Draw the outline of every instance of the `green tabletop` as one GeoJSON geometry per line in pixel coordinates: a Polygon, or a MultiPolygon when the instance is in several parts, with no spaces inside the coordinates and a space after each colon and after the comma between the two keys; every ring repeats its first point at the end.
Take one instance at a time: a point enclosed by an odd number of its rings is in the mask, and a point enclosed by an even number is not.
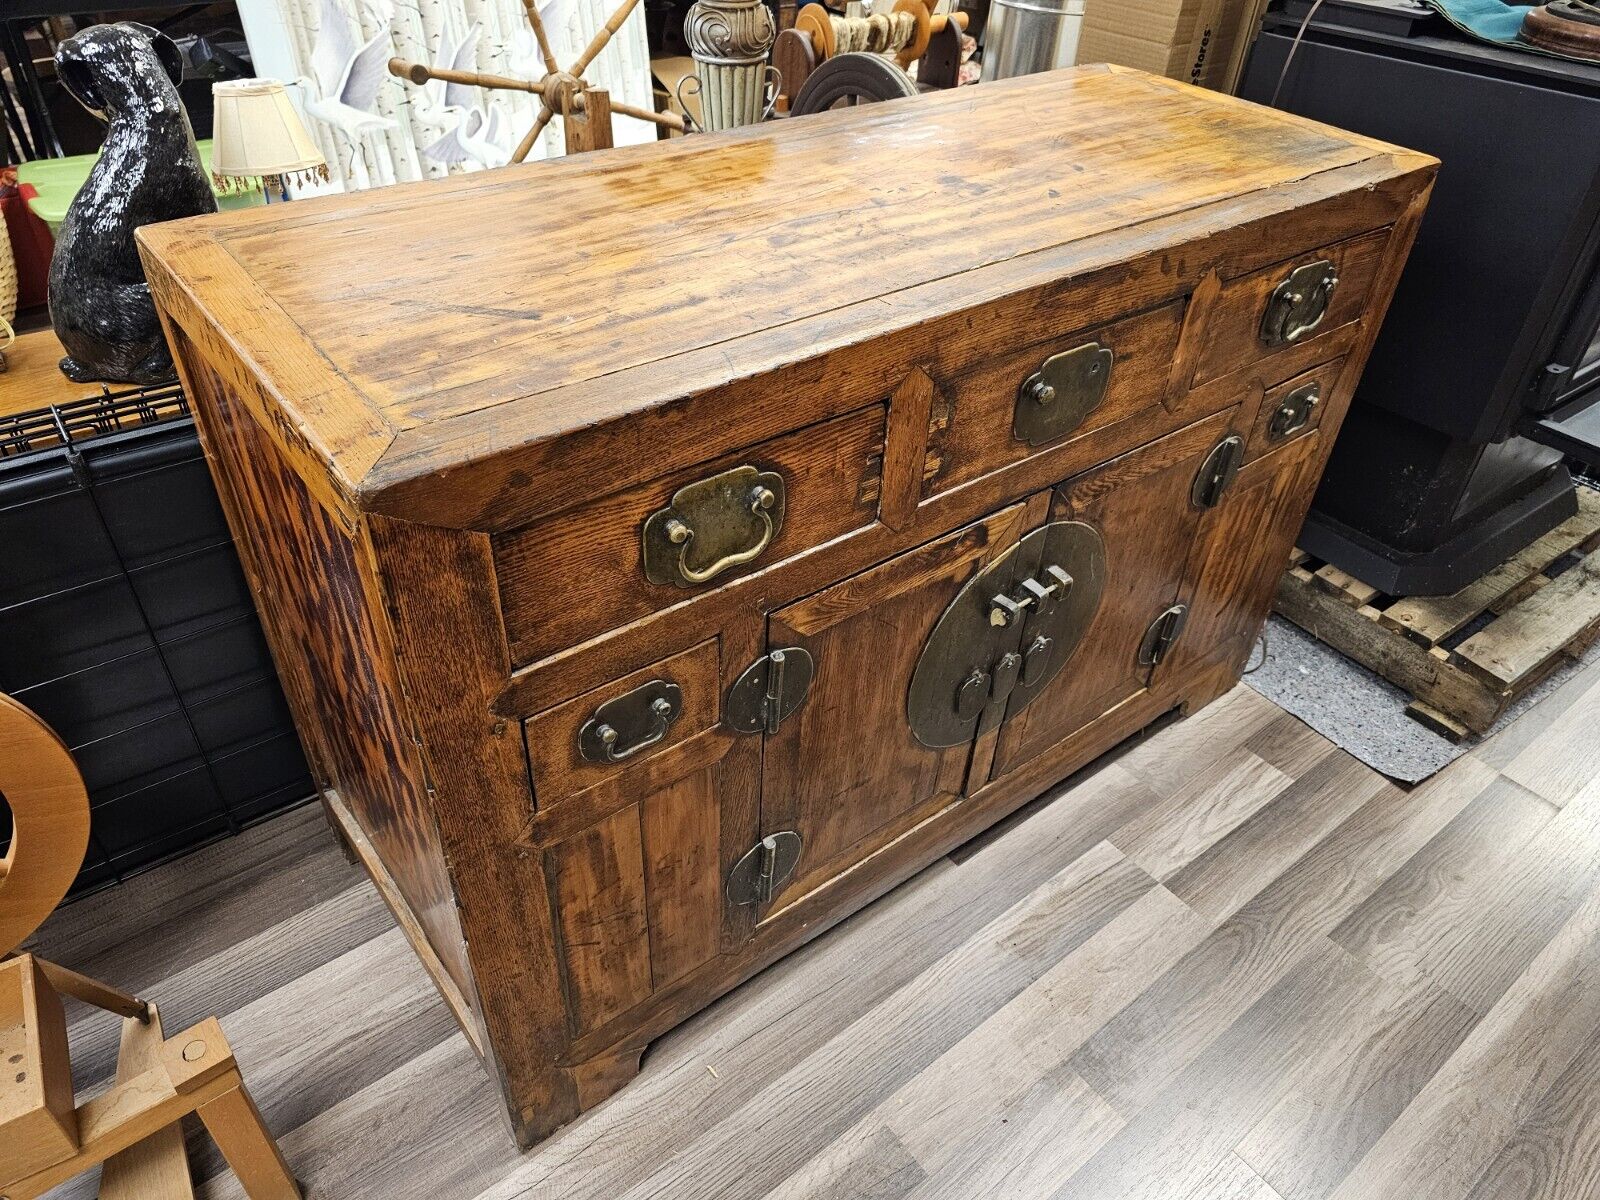
{"type": "MultiPolygon", "coordinates": [[[[47,223],[53,234],[57,231],[71,202],[86,179],[98,155],[94,154],[32,160],[17,166],[18,184],[32,184],[38,194],[29,201],[30,210],[47,223]]],[[[226,193],[215,189],[220,209],[244,208],[265,203],[259,187],[246,191],[234,190],[226,193]]],[[[208,139],[197,143],[204,170],[210,175],[212,142],[208,139]]]]}

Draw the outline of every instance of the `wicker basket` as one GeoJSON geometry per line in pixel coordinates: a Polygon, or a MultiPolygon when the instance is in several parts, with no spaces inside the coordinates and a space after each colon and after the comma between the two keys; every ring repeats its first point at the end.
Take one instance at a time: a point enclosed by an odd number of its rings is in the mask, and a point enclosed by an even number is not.
{"type": "MultiPolygon", "coordinates": [[[[0,319],[9,324],[15,321],[18,302],[18,278],[13,251],[9,237],[5,233],[4,223],[0,221],[0,319]]],[[[4,330],[0,330],[0,342],[4,341],[4,330]]]]}

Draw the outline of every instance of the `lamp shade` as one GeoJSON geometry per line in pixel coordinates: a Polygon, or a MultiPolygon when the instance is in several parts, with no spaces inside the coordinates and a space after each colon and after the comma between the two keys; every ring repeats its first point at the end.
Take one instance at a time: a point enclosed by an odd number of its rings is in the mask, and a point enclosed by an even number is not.
{"type": "Polygon", "coordinates": [[[214,175],[226,178],[288,176],[304,170],[326,175],[325,161],[294,108],[283,83],[272,79],[246,79],[215,83],[213,87],[214,108],[212,168],[214,175]]]}

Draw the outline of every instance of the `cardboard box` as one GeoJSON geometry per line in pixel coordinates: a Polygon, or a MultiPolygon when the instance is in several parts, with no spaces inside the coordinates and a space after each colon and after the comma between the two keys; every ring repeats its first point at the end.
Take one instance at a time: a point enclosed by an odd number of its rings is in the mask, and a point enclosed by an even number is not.
{"type": "Polygon", "coordinates": [[[1133,67],[1222,91],[1233,92],[1266,7],[1266,0],[1088,0],[1077,54],[1078,63],[1108,62],[1133,67]]]}

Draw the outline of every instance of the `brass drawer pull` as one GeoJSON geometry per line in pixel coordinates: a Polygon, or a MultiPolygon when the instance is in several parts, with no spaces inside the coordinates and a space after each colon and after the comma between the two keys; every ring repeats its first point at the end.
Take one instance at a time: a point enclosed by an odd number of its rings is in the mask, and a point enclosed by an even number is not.
{"type": "Polygon", "coordinates": [[[781,528],[786,503],[783,476],[744,465],[680,488],[667,506],[650,515],[642,530],[644,571],[651,583],[688,587],[702,584],[731,568],[752,561],[768,547],[781,528]]]}
{"type": "Polygon", "coordinates": [[[1339,281],[1334,264],[1326,259],[1296,267],[1272,292],[1265,307],[1260,332],[1261,341],[1271,349],[1293,343],[1318,327],[1326,316],[1333,293],[1339,281]]]}
{"type": "Polygon", "coordinates": [[[1320,383],[1312,382],[1290,392],[1273,412],[1268,427],[1269,439],[1275,442],[1285,439],[1308,425],[1320,400],[1320,383]]]}
{"type": "Polygon", "coordinates": [[[600,705],[592,717],[579,729],[578,740],[580,754],[588,761],[604,764],[620,763],[664,740],[672,724],[682,712],[682,697],[679,685],[669,680],[656,679],[600,705]]]}

